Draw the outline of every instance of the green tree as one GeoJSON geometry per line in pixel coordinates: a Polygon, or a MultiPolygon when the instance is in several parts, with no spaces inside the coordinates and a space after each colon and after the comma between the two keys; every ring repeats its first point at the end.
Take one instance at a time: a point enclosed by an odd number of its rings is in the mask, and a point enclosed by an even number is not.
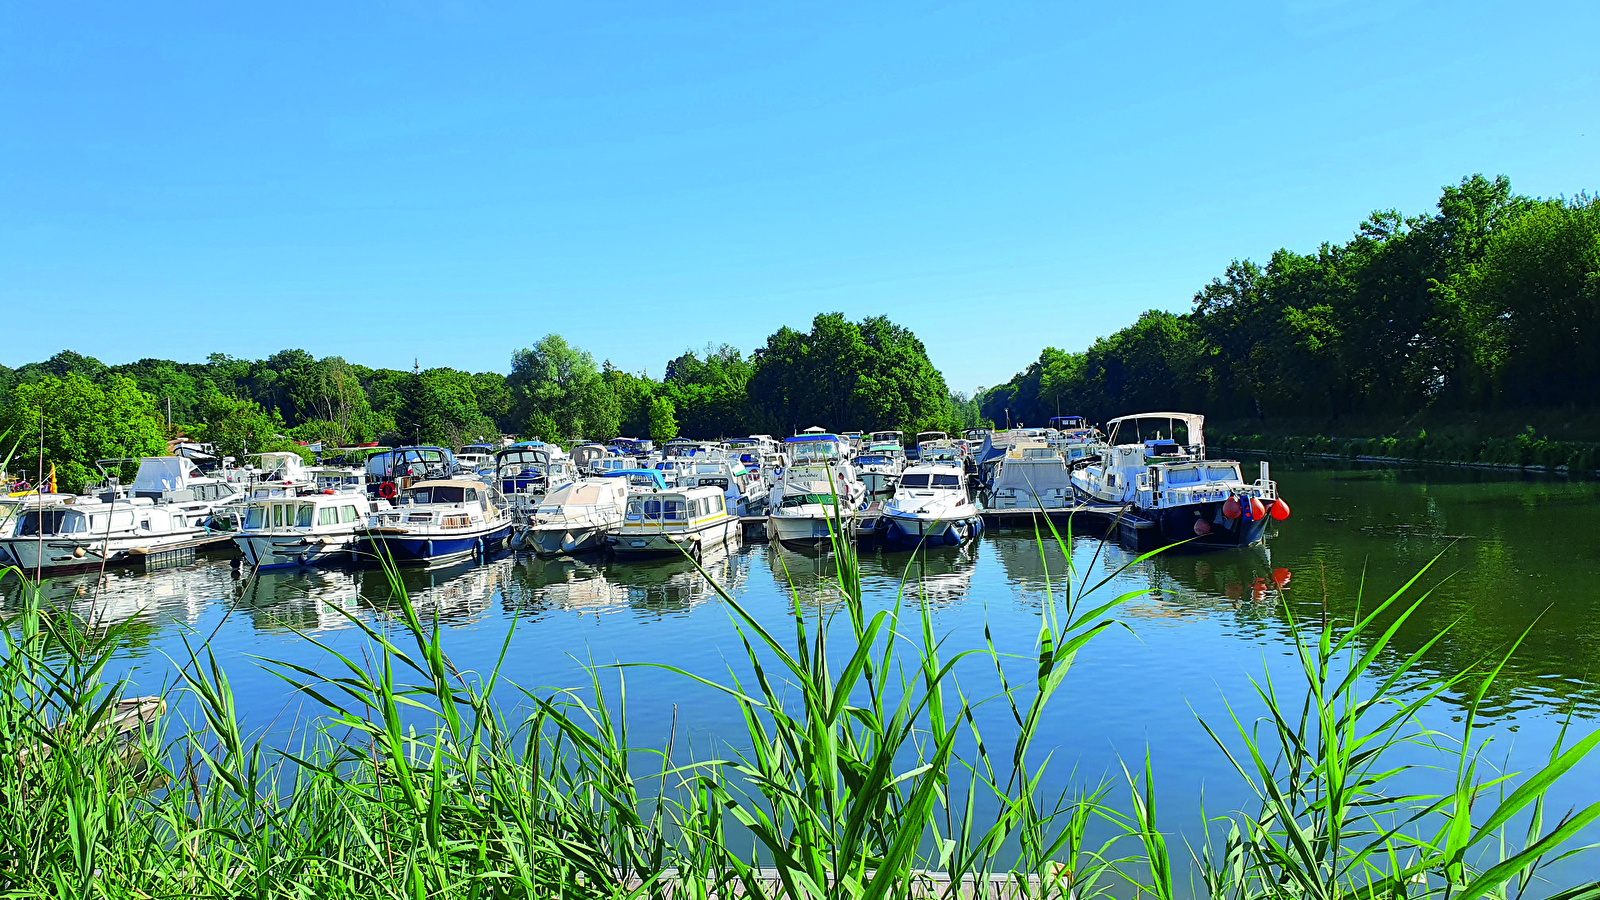
{"type": "Polygon", "coordinates": [[[277,410],[268,411],[252,400],[211,393],[204,398],[200,407],[200,421],[186,426],[185,430],[195,439],[212,443],[220,456],[232,456],[242,465],[251,455],[266,452],[295,452],[309,459],[309,454],[287,435],[288,428],[277,410]]]}
{"type": "Polygon", "coordinates": [[[505,382],[511,399],[512,416],[524,433],[532,433],[534,415],[541,415],[553,422],[561,438],[575,438],[617,427],[604,398],[595,395],[606,388],[592,355],[570,345],[559,335],[549,334],[531,348],[519,350],[513,353],[511,371],[505,382]]]}
{"type": "Polygon", "coordinates": [[[678,436],[678,425],[676,420],[672,401],[665,396],[656,396],[651,400],[650,415],[650,438],[655,441],[666,441],[678,436]]]}
{"type": "Polygon", "coordinates": [[[96,460],[161,455],[166,451],[164,430],[151,397],[140,391],[132,378],[111,374],[99,386],[80,373],[70,370],[63,376],[46,375],[14,389],[10,402],[0,414],[0,431],[20,442],[15,465],[25,471],[36,458],[41,429],[46,470],[54,463],[59,490],[80,492],[99,480],[96,460]]]}

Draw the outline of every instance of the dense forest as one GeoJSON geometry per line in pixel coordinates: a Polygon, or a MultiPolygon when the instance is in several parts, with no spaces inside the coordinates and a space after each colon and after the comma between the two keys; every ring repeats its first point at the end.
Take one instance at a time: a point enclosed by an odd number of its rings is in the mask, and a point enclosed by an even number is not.
{"type": "Polygon", "coordinates": [[[1094,421],[1141,410],[1184,409],[1222,418],[1321,418],[1331,422],[1353,415],[1410,415],[1422,411],[1484,411],[1592,407],[1600,375],[1600,201],[1586,193],[1570,199],[1536,199],[1513,194],[1509,178],[1475,175],[1444,189],[1434,214],[1407,216],[1393,210],[1373,213],[1344,243],[1325,243],[1309,254],[1280,249],[1264,265],[1239,259],[1194,295],[1192,311],[1182,315],[1153,310],[1078,354],[1047,347],[1027,369],[979,396],[982,414],[997,422],[1040,424],[1059,412],[1085,415],[1094,421]]]}
{"type": "Polygon", "coordinates": [[[151,359],[113,366],[70,351],[13,369],[0,367],[0,426],[8,436],[0,454],[16,448],[12,472],[35,472],[42,439],[44,462],[55,465],[61,488],[78,491],[97,478],[94,460],[157,454],[176,436],[214,443],[221,453],[243,459],[247,453],[299,448],[304,441],[343,446],[368,442],[461,445],[506,434],[551,440],[604,440],[623,434],[664,439],[682,434],[705,438],[763,432],[784,435],[818,422],[839,429],[951,430],[976,421],[977,403],[949,390],[914,333],[881,317],[852,322],[840,314],[817,315],[808,333],[784,327],[748,356],[727,345],[686,352],[667,362],[661,381],[625,372],[552,334],[511,355],[508,374],[441,369],[383,370],[291,348],[257,361],[214,354],[200,364],[151,359]]]}

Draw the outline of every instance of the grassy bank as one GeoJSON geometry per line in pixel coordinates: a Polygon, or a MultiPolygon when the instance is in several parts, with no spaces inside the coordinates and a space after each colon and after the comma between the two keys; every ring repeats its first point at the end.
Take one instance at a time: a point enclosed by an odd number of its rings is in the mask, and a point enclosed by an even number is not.
{"type": "Polygon", "coordinates": [[[0,887],[8,897],[853,897],[953,896],[956,886],[1001,879],[1026,896],[1400,897],[1473,897],[1550,893],[1537,877],[1600,812],[1600,803],[1567,811],[1545,808],[1549,792],[1600,740],[1600,732],[1552,751],[1537,772],[1501,774],[1488,766],[1470,698],[1459,732],[1444,736],[1423,726],[1421,714],[1443,695],[1482,697],[1501,661],[1442,677],[1422,668],[1429,646],[1403,659],[1385,649],[1398,628],[1427,599],[1407,584],[1353,621],[1298,627],[1299,682],[1262,682],[1231,722],[1200,722],[1260,801],[1258,808],[1208,820],[1209,842],[1182,847],[1157,814],[1157,772],[1133,759],[1118,782],[1045,792],[1048,747],[1034,745],[1038,726],[1084,645],[1115,624],[1118,605],[1138,595],[1104,596],[1113,577],[1066,570],[1050,583],[1034,647],[995,647],[990,641],[939,634],[914,582],[888,609],[867,608],[852,547],[840,544],[829,598],[795,598],[794,609],[836,609],[831,616],[795,614],[779,634],[723,593],[732,631],[747,652],[739,676],[649,667],[600,669],[573,690],[539,693],[501,683],[497,660],[459,669],[447,653],[446,632],[403,600],[393,622],[363,623],[370,650],[359,659],[332,652],[318,668],[262,661],[320,710],[292,740],[274,746],[244,732],[226,672],[203,644],[193,645],[156,726],[122,734],[106,725],[127,685],[102,678],[124,639],[124,626],[98,627],[40,607],[35,595],[9,614],[0,677],[0,887]],[[625,683],[639,676],[684,678],[718,689],[747,727],[709,755],[629,743],[625,683]],[[1009,712],[1006,733],[978,734],[976,696],[1009,712]],[[1007,680],[1009,653],[1026,659],[1028,678],[1007,680]]]}
{"type": "Polygon", "coordinates": [[[1568,410],[1535,411],[1494,414],[1433,413],[1403,418],[1385,417],[1347,418],[1343,420],[1299,419],[1221,421],[1207,424],[1207,440],[1212,449],[1222,451],[1232,449],[1353,459],[1383,459],[1520,469],[1525,468],[1585,475],[1600,474],[1600,413],[1568,410]]]}

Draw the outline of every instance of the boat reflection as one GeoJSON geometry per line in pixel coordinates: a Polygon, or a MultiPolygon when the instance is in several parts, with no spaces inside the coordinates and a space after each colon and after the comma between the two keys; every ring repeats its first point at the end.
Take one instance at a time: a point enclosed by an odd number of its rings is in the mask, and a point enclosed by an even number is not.
{"type": "MultiPolygon", "coordinates": [[[[217,599],[231,597],[231,586],[227,578],[228,568],[202,562],[147,573],[125,570],[112,570],[46,579],[37,585],[42,606],[74,616],[80,623],[101,627],[137,620],[155,622],[163,620],[184,622],[192,626],[217,599]]],[[[0,584],[0,591],[5,609],[12,612],[19,607],[23,597],[21,580],[10,574],[0,584]]]]}
{"type": "Polygon", "coordinates": [[[706,578],[691,560],[561,557],[542,559],[530,554],[519,555],[509,566],[502,602],[508,610],[538,614],[558,611],[596,616],[625,611],[652,615],[681,614],[717,596],[717,585],[735,595],[743,590],[748,576],[749,557],[745,553],[724,551],[707,554],[700,565],[711,578],[706,578]]]}

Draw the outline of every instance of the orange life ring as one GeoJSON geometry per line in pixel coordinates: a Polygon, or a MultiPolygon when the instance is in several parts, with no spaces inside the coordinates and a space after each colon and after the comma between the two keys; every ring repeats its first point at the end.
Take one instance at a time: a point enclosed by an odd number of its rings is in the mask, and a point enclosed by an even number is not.
{"type": "Polygon", "coordinates": [[[394,499],[398,494],[398,489],[395,483],[391,481],[386,481],[381,483],[378,489],[378,494],[380,498],[388,500],[394,499]]]}

